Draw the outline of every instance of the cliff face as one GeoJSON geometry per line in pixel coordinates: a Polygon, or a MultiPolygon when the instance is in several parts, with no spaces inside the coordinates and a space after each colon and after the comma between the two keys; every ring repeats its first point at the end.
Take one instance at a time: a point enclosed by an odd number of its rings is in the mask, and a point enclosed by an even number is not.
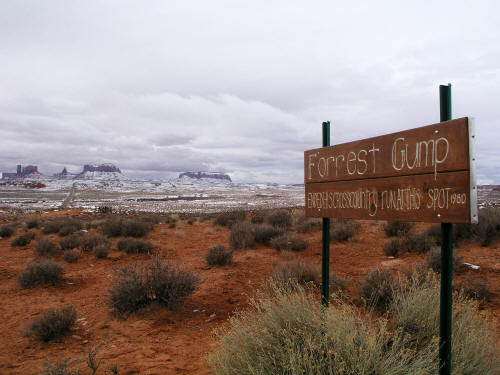
{"type": "Polygon", "coordinates": [[[114,179],[119,179],[123,177],[119,168],[118,168],[112,164],[108,164],[94,165],[86,164],[88,165],[84,165],[83,171],[74,177],[76,179],[98,179],[102,180],[109,179],[116,180],[114,179]]]}
{"type": "Polygon", "coordinates": [[[223,173],[217,172],[184,172],[179,175],[179,178],[187,177],[196,179],[200,179],[204,178],[211,179],[223,180],[231,182],[231,179],[229,175],[223,173]]]}
{"type": "Polygon", "coordinates": [[[112,172],[121,173],[120,169],[115,166],[112,164],[91,165],[90,165],[88,164],[83,166],[85,167],[81,173],[90,172],[112,172]]]}

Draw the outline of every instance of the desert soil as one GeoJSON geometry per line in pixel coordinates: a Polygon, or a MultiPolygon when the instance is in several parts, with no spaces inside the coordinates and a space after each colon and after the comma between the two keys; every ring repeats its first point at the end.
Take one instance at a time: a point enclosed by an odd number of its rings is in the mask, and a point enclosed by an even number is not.
{"type": "MultiPolygon", "coordinates": [[[[220,243],[228,245],[229,231],[226,227],[216,227],[209,221],[189,224],[185,221],[179,221],[176,228],[170,228],[165,224],[158,224],[147,236],[171,262],[200,275],[201,282],[196,292],[185,299],[185,303],[173,311],[154,305],[124,319],[120,319],[112,314],[108,304],[109,290],[112,284],[114,270],[127,265],[145,263],[149,258],[147,254],[129,255],[116,250],[116,239],[108,259],[97,260],[90,254],[84,254],[76,264],[67,264],[59,256],[53,260],[64,265],[66,272],[64,283],[60,286],[21,290],[15,279],[34,258],[33,243],[23,248],[10,248],[11,238],[0,239],[0,293],[2,300],[0,307],[0,374],[39,374],[47,357],[53,362],[63,357],[71,360],[74,367],[90,374],[85,362],[89,347],[99,346],[98,356],[102,361],[98,374],[104,374],[108,365],[117,364],[120,374],[212,374],[205,358],[215,347],[212,331],[223,324],[236,310],[248,307],[249,299],[272,272],[274,266],[290,256],[264,246],[237,251],[231,264],[221,267],[207,266],[204,256],[207,248],[220,243]],[[41,343],[24,336],[22,332],[27,323],[47,308],[69,305],[75,306],[78,315],[76,328],[73,333],[57,342],[41,343]]],[[[422,255],[406,254],[393,260],[384,255],[381,245],[388,240],[382,230],[383,222],[362,222],[360,232],[347,243],[332,245],[331,269],[341,276],[352,279],[350,292],[355,295],[356,285],[372,269],[386,267],[398,270],[422,259],[422,255]]],[[[480,270],[469,270],[455,277],[455,282],[470,274],[487,280],[494,295],[492,300],[480,307],[496,319],[497,331],[500,326],[500,242],[496,241],[488,247],[482,247],[477,244],[465,244],[455,250],[467,262],[480,266],[480,270]]],[[[309,239],[310,245],[307,250],[293,255],[306,261],[321,263],[321,231],[298,235],[309,239]]],[[[64,214],[81,215],[77,210],[43,214],[42,220],[49,216],[64,214]]],[[[424,229],[425,225],[420,224],[414,230],[424,229]]],[[[24,230],[18,227],[17,234],[24,230]]]]}

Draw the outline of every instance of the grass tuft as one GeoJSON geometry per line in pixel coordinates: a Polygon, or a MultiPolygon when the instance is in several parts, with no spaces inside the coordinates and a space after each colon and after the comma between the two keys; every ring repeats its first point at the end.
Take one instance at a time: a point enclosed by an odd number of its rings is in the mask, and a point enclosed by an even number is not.
{"type": "Polygon", "coordinates": [[[47,310],[31,322],[27,327],[26,334],[33,337],[37,340],[45,342],[64,336],[71,331],[76,320],[76,311],[73,306],[66,306],[68,307],[52,308],[47,310]]]}

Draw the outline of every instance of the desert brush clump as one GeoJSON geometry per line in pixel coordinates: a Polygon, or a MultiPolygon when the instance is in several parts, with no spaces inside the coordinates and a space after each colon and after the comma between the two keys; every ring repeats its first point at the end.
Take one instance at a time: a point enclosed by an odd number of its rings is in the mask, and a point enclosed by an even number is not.
{"type": "Polygon", "coordinates": [[[266,216],[267,215],[263,212],[261,211],[257,211],[253,213],[250,219],[252,224],[263,224],[265,220],[266,216]]]}
{"type": "Polygon", "coordinates": [[[360,223],[358,221],[350,219],[337,219],[332,225],[330,232],[330,236],[332,241],[345,242],[355,236],[360,227],[360,223]]]}
{"type": "Polygon", "coordinates": [[[153,229],[156,220],[151,221],[151,220],[139,217],[124,219],[120,217],[115,217],[117,218],[112,218],[104,222],[101,227],[103,234],[109,237],[117,237],[121,236],[138,238],[139,237],[143,237],[153,229]]]}
{"type": "Polygon", "coordinates": [[[246,222],[236,221],[231,227],[229,241],[231,248],[235,250],[240,249],[251,247],[255,246],[255,238],[253,228],[255,227],[251,224],[246,222]]]}
{"type": "Polygon", "coordinates": [[[55,285],[62,281],[62,277],[64,273],[64,268],[60,265],[50,260],[41,260],[29,264],[22,273],[18,276],[17,281],[21,288],[25,289],[32,288],[38,285],[55,285]]]}
{"type": "Polygon", "coordinates": [[[63,253],[63,260],[68,263],[77,263],[78,261],[81,256],[81,252],[79,250],[73,249],[69,249],[71,250],[64,250],[63,253]]]}
{"type": "MultiPolygon", "coordinates": [[[[441,248],[436,246],[431,248],[431,250],[427,253],[424,261],[427,266],[436,272],[441,272],[441,248]]],[[[454,252],[453,255],[452,266],[454,272],[460,272],[462,268],[463,264],[463,259],[454,252]]]]}
{"type": "Polygon", "coordinates": [[[117,246],[118,250],[124,251],[128,254],[134,254],[145,253],[150,254],[154,247],[152,243],[148,241],[143,240],[134,238],[122,238],[118,241],[117,246]]]}
{"type": "Polygon", "coordinates": [[[219,244],[214,246],[210,247],[205,256],[208,265],[215,265],[222,266],[227,264],[231,262],[234,253],[230,250],[226,249],[224,245],[219,244]]]}
{"type": "Polygon", "coordinates": [[[270,243],[271,247],[272,247],[279,251],[289,250],[294,251],[299,251],[306,250],[309,245],[307,239],[301,238],[289,233],[273,238],[270,243]]]}
{"type": "Polygon", "coordinates": [[[217,215],[214,220],[214,225],[221,226],[231,227],[237,222],[244,221],[246,217],[246,212],[244,211],[226,211],[228,212],[223,212],[217,215]]]}
{"type": "Polygon", "coordinates": [[[280,262],[274,269],[271,278],[280,284],[291,283],[289,282],[302,284],[307,283],[314,283],[318,281],[318,276],[321,275],[321,269],[319,264],[314,264],[295,259],[295,260],[280,262]]]}
{"type": "Polygon", "coordinates": [[[477,278],[472,275],[468,275],[467,278],[461,281],[456,284],[455,289],[462,293],[465,297],[482,302],[488,302],[492,299],[493,294],[488,283],[486,279],[477,278]]]}
{"type": "MultiPolygon", "coordinates": [[[[462,293],[454,293],[453,297],[452,342],[452,374],[471,374],[496,375],[500,366],[500,354],[496,348],[496,339],[492,321],[479,314],[477,303],[469,299],[462,293]]],[[[435,308],[440,305],[440,285],[435,275],[428,273],[428,277],[424,283],[410,281],[406,287],[395,290],[393,300],[389,308],[395,329],[410,337],[415,344],[417,350],[421,350],[438,341],[439,333],[439,308],[435,308]]]]}
{"type": "Polygon", "coordinates": [[[27,232],[12,239],[11,244],[10,242],[11,247],[20,247],[27,246],[36,236],[36,234],[32,231],[27,231],[27,232]]]}
{"type": "Polygon", "coordinates": [[[80,243],[81,249],[84,251],[92,252],[96,247],[102,244],[109,244],[109,239],[104,236],[99,234],[85,233],[81,238],[80,243]]]}
{"type": "Polygon", "coordinates": [[[118,315],[125,315],[136,311],[154,302],[167,307],[172,308],[181,303],[184,298],[196,290],[199,278],[193,273],[170,264],[169,262],[159,256],[154,256],[146,266],[141,268],[135,267],[123,267],[116,272],[112,289],[110,291],[109,305],[118,315]]]}
{"type": "Polygon", "coordinates": [[[407,222],[387,221],[383,227],[383,229],[385,233],[388,237],[400,236],[404,236],[408,234],[412,228],[413,228],[414,224],[413,222],[407,222]]]}
{"type": "Polygon", "coordinates": [[[98,259],[106,259],[109,254],[111,250],[109,244],[107,243],[101,243],[94,248],[92,252],[95,258],[98,259]]]}
{"type": "Polygon", "coordinates": [[[6,238],[11,236],[14,232],[14,231],[10,225],[3,225],[1,226],[0,227],[0,237],[2,238],[6,238]]]}
{"type": "Polygon", "coordinates": [[[306,289],[297,284],[292,288],[271,281],[271,286],[258,293],[256,298],[251,300],[251,308],[236,313],[225,326],[216,329],[215,334],[218,346],[208,359],[213,371],[217,375],[241,374],[284,375],[315,374],[372,375],[426,375],[435,374],[437,370],[437,345],[424,348],[419,351],[414,350],[410,341],[396,331],[392,331],[384,318],[374,322],[357,312],[351,305],[339,300],[328,309],[322,309],[316,296],[307,293],[306,289]]]}
{"type": "Polygon", "coordinates": [[[322,225],[321,219],[305,217],[306,216],[301,216],[297,219],[296,226],[296,231],[299,233],[306,233],[319,230],[321,229],[322,225]]]}
{"type": "Polygon", "coordinates": [[[68,250],[76,248],[80,246],[82,241],[82,236],[77,234],[72,234],[62,238],[59,240],[59,244],[62,250],[68,250]]]}
{"type": "Polygon", "coordinates": [[[35,248],[35,252],[37,256],[45,256],[49,257],[55,255],[55,254],[59,249],[57,243],[52,240],[53,239],[47,238],[40,238],[36,243],[35,248]]]}
{"type": "Polygon", "coordinates": [[[27,229],[31,229],[38,228],[40,224],[40,220],[38,218],[34,217],[32,218],[30,218],[25,221],[25,225],[27,229]]]}
{"type": "Polygon", "coordinates": [[[272,239],[283,234],[283,229],[281,228],[272,226],[268,224],[254,224],[252,228],[255,242],[260,244],[269,245],[272,239]]]}
{"type": "Polygon", "coordinates": [[[436,241],[426,232],[415,234],[410,234],[402,235],[396,238],[391,240],[383,245],[383,250],[386,256],[391,256],[398,256],[397,255],[410,252],[411,253],[425,253],[429,252],[434,245],[436,241]]]}
{"type": "Polygon", "coordinates": [[[266,221],[267,223],[274,227],[281,228],[282,230],[286,230],[290,228],[293,222],[291,213],[289,211],[285,210],[278,210],[273,212],[271,212],[268,216],[267,214],[266,221]]]}
{"type": "Polygon", "coordinates": [[[69,333],[72,329],[76,320],[76,311],[73,306],[66,306],[64,307],[48,309],[39,316],[30,322],[26,329],[26,335],[34,338],[39,341],[47,342],[54,339],[59,338],[69,333]]]}
{"type": "Polygon", "coordinates": [[[376,269],[369,272],[365,279],[361,281],[359,287],[361,295],[369,307],[372,307],[379,311],[386,311],[392,301],[395,289],[400,287],[395,279],[392,271],[388,269],[376,269]]]}
{"type": "Polygon", "coordinates": [[[57,361],[58,362],[53,363],[46,359],[44,363],[44,366],[40,375],[83,375],[79,370],[73,369],[71,367],[69,360],[63,358],[57,361]]]}

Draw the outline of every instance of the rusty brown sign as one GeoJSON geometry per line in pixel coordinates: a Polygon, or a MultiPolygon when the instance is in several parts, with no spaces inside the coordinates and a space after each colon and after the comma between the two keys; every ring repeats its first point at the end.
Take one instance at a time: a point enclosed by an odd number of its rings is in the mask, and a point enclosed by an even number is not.
{"type": "Polygon", "coordinates": [[[472,149],[473,142],[472,121],[466,117],[450,121],[386,135],[338,145],[305,151],[304,155],[305,197],[306,216],[405,221],[448,222],[477,222],[477,197],[474,176],[472,149]]]}

